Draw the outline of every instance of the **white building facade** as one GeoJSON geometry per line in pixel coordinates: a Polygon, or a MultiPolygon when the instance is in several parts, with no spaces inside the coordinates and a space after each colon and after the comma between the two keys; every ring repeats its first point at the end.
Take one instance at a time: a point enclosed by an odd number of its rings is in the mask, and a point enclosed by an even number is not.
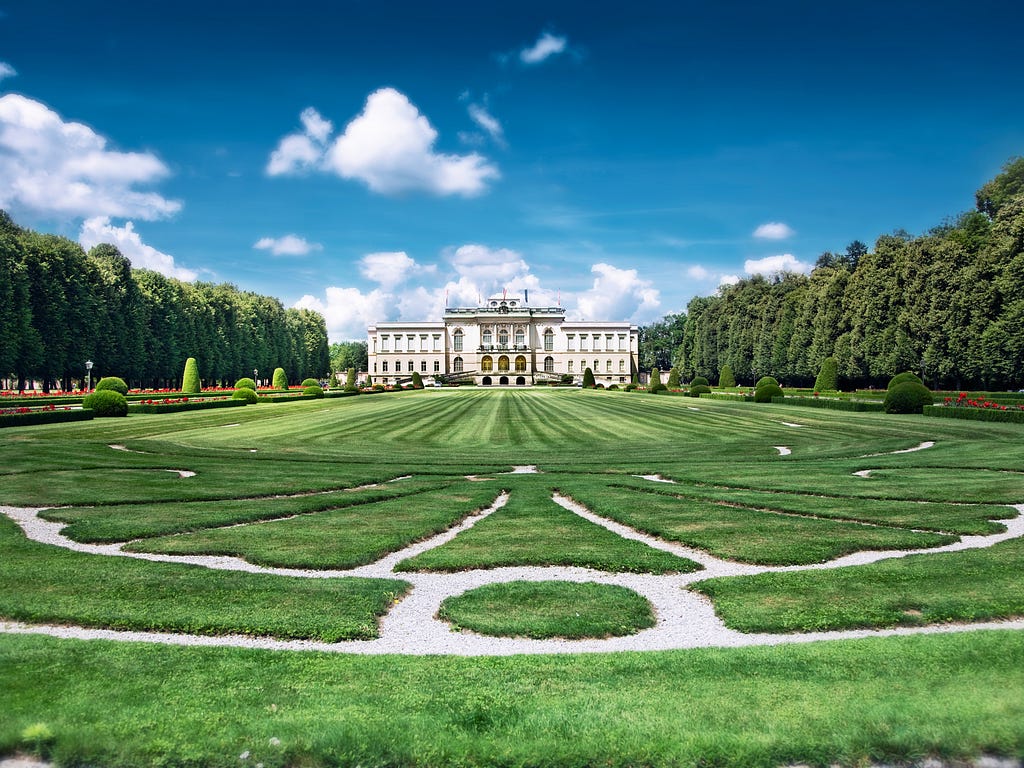
{"type": "Polygon", "coordinates": [[[530,307],[526,296],[503,294],[489,298],[480,308],[447,308],[442,320],[435,322],[388,322],[370,326],[368,330],[369,373],[374,383],[406,383],[416,371],[425,382],[457,379],[472,380],[481,386],[523,386],[560,379],[567,374],[580,383],[587,367],[593,371],[596,383],[605,385],[629,383],[638,369],[639,327],[626,322],[591,322],[567,321],[562,307],[530,307]]]}

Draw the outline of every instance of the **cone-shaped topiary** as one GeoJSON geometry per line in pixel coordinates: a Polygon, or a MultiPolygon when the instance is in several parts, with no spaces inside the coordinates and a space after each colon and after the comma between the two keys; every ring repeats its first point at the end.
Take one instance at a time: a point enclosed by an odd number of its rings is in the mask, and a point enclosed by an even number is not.
{"type": "Polygon", "coordinates": [[[201,392],[201,383],[196,358],[190,357],[186,360],[181,389],[182,393],[189,394],[201,392]]]}
{"type": "Polygon", "coordinates": [[[759,388],[766,384],[773,384],[776,386],[780,386],[779,382],[775,378],[771,376],[764,376],[757,380],[755,385],[755,389],[759,388]]]}
{"type": "Polygon", "coordinates": [[[412,375],[412,385],[414,389],[423,389],[423,385],[422,378],[418,372],[414,371],[412,375]]]}
{"type": "Polygon", "coordinates": [[[82,407],[92,410],[97,417],[107,417],[126,416],[128,412],[127,398],[121,393],[112,389],[98,390],[83,398],[82,407]]]}
{"type": "Polygon", "coordinates": [[[923,406],[933,404],[933,395],[922,383],[908,380],[891,387],[887,392],[884,403],[885,413],[892,413],[905,414],[912,413],[919,414],[923,413],[923,406]]]}
{"type": "Polygon", "coordinates": [[[259,397],[254,388],[246,387],[240,387],[235,389],[232,395],[232,399],[243,400],[250,404],[258,403],[259,397]]]}
{"type": "Polygon", "coordinates": [[[721,388],[731,388],[736,387],[736,380],[731,368],[727,363],[721,367],[718,386],[721,388]]]}
{"type": "Polygon", "coordinates": [[[355,388],[357,381],[357,373],[355,367],[351,367],[347,369],[346,378],[346,388],[355,388]]]}
{"type": "Polygon", "coordinates": [[[272,385],[274,390],[284,390],[288,388],[288,382],[286,373],[284,369],[278,366],[274,371],[272,379],[272,385]]]}
{"type": "Polygon", "coordinates": [[[587,367],[584,372],[583,378],[583,382],[582,386],[585,388],[595,388],[595,378],[592,369],[589,367],[587,367]]]}
{"type": "Polygon", "coordinates": [[[128,387],[124,380],[118,377],[111,376],[101,378],[94,388],[95,391],[113,391],[125,396],[128,394],[128,387]]]}
{"type": "Polygon", "coordinates": [[[235,386],[236,389],[249,389],[255,391],[257,388],[256,382],[251,378],[247,377],[243,377],[236,381],[235,386]]]}
{"type": "Polygon", "coordinates": [[[672,367],[669,372],[667,387],[670,389],[679,389],[681,385],[680,382],[680,375],[678,370],[676,367],[672,367]]]}
{"type": "Polygon", "coordinates": [[[834,391],[838,389],[838,362],[835,358],[830,356],[823,360],[818,374],[815,381],[814,390],[818,392],[827,391],[834,391]]]}
{"type": "Polygon", "coordinates": [[[661,382],[660,369],[654,368],[651,373],[650,381],[648,387],[648,392],[653,393],[658,393],[662,391],[667,391],[667,386],[661,382]]]}
{"type": "Polygon", "coordinates": [[[887,389],[891,390],[896,386],[907,382],[911,382],[924,385],[922,380],[914,373],[907,371],[895,375],[889,382],[887,389]]]}
{"type": "Polygon", "coordinates": [[[783,397],[784,393],[780,386],[772,380],[756,387],[754,397],[754,402],[759,403],[771,403],[773,397],[783,397]]]}

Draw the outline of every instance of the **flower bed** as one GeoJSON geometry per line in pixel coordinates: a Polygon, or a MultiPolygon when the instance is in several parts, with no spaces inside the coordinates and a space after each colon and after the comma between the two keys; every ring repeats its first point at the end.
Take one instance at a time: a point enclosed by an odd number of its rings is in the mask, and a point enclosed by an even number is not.
{"type": "Polygon", "coordinates": [[[1024,405],[1009,405],[997,403],[982,397],[969,397],[966,392],[960,392],[956,398],[946,396],[942,405],[925,406],[923,415],[937,417],[996,422],[1024,423],[1024,405]]]}

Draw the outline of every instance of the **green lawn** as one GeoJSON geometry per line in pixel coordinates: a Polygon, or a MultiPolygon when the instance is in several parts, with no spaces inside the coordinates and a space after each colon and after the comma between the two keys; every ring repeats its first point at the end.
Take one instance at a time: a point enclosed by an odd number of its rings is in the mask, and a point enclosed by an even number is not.
{"type": "Polygon", "coordinates": [[[655,619],[650,603],[635,592],[624,587],[587,582],[583,583],[546,581],[498,583],[487,585],[443,600],[438,616],[456,627],[494,636],[518,636],[534,638],[598,638],[627,635],[655,625],[655,619]]]}
{"type": "MultiPolygon", "coordinates": [[[[996,532],[1024,497],[1024,426],[622,393],[539,389],[427,391],[5,429],[0,436],[0,504],[53,507],[44,516],[71,524],[66,533],[85,542],[135,541],[130,547],[186,552],[230,552],[261,563],[339,567],[370,560],[446,528],[507,490],[509,505],[442,546],[407,561],[404,567],[441,571],[535,562],[657,573],[692,569],[691,562],[614,536],[550,502],[555,488],[601,514],[725,557],[760,563],[812,563],[862,549],[934,547],[961,535],[996,532]],[[936,447],[914,453],[872,456],[925,442],[936,447]],[[534,464],[541,475],[506,475],[514,466],[534,464]],[[661,474],[677,486],[636,479],[635,474],[661,474]],[[167,469],[195,471],[185,479],[167,469]]],[[[0,755],[36,747],[62,764],[139,765],[603,765],[756,766],[907,761],[988,753],[1024,757],[1024,632],[976,632],[741,649],[503,658],[378,657],[72,641],[0,633],[0,755]]],[[[374,637],[379,618],[408,587],[396,579],[298,579],[82,554],[28,541],[13,523],[0,516],[0,618],[84,626],[326,639],[374,637]]],[[[976,552],[924,554],[862,567],[707,580],[699,584],[728,624],[750,631],[889,626],[1024,615],[1024,544],[1014,541],[976,552]]],[[[506,625],[542,600],[510,596],[484,604],[482,619],[506,625]]]]}

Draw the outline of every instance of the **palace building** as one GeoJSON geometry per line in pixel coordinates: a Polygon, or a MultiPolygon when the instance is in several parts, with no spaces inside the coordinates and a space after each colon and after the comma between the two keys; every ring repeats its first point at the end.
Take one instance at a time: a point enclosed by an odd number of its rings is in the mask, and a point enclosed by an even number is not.
{"type": "Polygon", "coordinates": [[[587,367],[593,371],[596,383],[605,385],[629,383],[638,369],[639,328],[627,322],[591,322],[567,321],[562,307],[530,307],[527,292],[519,296],[506,293],[489,298],[482,306],[470,308],[447,308],[440,322],[386,322],[368,328],[369,373],[374,383],[406,383],[417,370],[425,383],[469,379],[482,386],[522,386],[557,380],[568,374],[579,384],[587,367]]]}

